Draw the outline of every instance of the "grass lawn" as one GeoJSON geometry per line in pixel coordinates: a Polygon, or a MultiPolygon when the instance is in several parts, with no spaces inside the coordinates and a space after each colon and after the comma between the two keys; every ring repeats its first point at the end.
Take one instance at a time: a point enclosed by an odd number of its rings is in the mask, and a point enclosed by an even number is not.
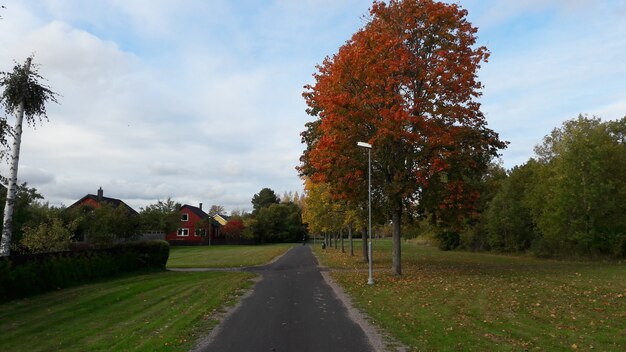
{"type": "Polygon", "coordinates": [[[235,272],[164,272],[124,278],[62,290],[0,305],[0,350],[6,351],[185,351],[192,348],[198,336],[207,334],[216,323],[212,316],[221,306],[231,304],[237,300],[239,294],[251,286],[251,274],[235,272]]]}
{"type": "Polygon", "coordinates": [[[244,246],[240,245],[228,246],[224,245],[214,246],[201,246],[171,247],[169,259],[167,265],[168,268],[203,268],[244,267],[264,264],[287,251],[294,244],[273,244],[269,245],[244,246]]]}
{"type": "MultiPolygon", "coordinates": [[[[332,248],[322,251],[317,245],[315,251],[323,264],[333,268],[332,275],[352,297],[356,305],[365,311],[382,327],[414,350],[425,351],[525,351],[566,351],[571,350],[626,351],[626,264],[581,262],[566,262],[523,257],[461,252],[444,252],[432,247],[403,243],[402,248],[403,275],[397,278],[391,274],[391,242],[386,239],[374,242],[374,277],[376,284],[372,287],[367,285],[367,266],[358,255],[352,258],[332,248]]],[[[360,254],[360,246],[354,252],[360,254]]]]}

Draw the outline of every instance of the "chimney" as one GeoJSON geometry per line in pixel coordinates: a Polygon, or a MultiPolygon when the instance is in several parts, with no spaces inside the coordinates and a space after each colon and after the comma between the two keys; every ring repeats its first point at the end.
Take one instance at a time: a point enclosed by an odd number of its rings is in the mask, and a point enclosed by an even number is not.
{"type": "Polygon", "coordinates": [[[103,191],[101,187],[98,189],[97,196],[98,201],[102,201],[103,199],[103,191]]]}
{"type": "Polygon", "coordinates": [[[202,210],[203,203],[199,203],[199,209],[202,210]]]}

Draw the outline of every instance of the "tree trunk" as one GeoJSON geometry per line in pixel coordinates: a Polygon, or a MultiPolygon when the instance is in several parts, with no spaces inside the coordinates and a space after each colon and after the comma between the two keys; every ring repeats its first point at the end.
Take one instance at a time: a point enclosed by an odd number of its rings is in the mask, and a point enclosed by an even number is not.
{"type": "MultiPolygon", "coordinates": [[[[0,243],[0,256],[9,256],[11,248],[12,228],[13,213],[17,186],[17,176],[19,161],[23,120],[24,114],[24,108],[25,102],[22,100],[19,105],[16,112],[16,118],[15,133],[12,150],[10,172],[3,221],[2,237],[0,243]]],[[[31,58],[26,59],[26,71],[27,77],[29,72],[31,63],[31,58]]]]}
{"type": "Polygon", "coordinates": [[[352,230],[351,226],[349,227],[348,228],[348,232],[349,246],[350,256],[354,256],[354,248],[353,243],[352,230]]]}
{"type": "Polygon", "coordinates": [[[402,211],[401,207],[394,211],[392,215],[392,224],[393,228],[392,243],[392,272],[398,276],[402,274],[401,265],[401,215],[402,211]]]}
{"type": "Polygon", "coordinates": [[[333,236],[334,236],[334,248],[337,249],[338,247],[338,234],[336,231],[333,236]]]}
{"type": "Polygon", "coordinates": [[[344,229],[340,230],[340,234],[341,250],[342,253],[345,253],[344,238],[344,230],[342,230],[344,229]]]}
{"type": "Polygon", "coordinates": [[[363,253],[363,258],[364,262],[368,263],[368,251],[367,234],[368,236],[367,228],[364,228],[362,234],[363,253]]]}

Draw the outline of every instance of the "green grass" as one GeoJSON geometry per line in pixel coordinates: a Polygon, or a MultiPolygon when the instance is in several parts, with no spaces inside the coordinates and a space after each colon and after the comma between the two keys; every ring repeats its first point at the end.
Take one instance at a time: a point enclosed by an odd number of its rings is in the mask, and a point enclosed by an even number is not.
{"type": "Polygon", "coordinates": [[[391,274],[391,245],[389,241],[377,241],[374,245],[374,277],[376,284],[372,287],[367,285],[367,266],[358,255],[352,258],[334,249],[323,251],[317,246],[316,253],[323,264],[335,269],[331,274],[354,299],[356,305],[367,312],[378,324],[415,351],[486,351],[562,351],[575,350],[626,351],[626,265],[617,263],[583,262],[565,262],[524,257],[462,252],[444,252],[432,247],[403,243],[402,256],[403,275],[399,278],[391,274]]]}
{"type": "Polygon", "coordinates": [[[272,244],[270,245],[242,246],[241,245],[229,246],[200,246],[178,247],[171,247],[167,268],[209,268],[242,267],[251,266],[264,264],[287,251],[294,244],[272,244]]]}
{"type": "Polygon", "coordinates": [[[244,290],[251,286],[252,274],[236,272],[196,272],[192,273],[163,272],[124,278],[62,290],[0,305],[0,350],[6,351],[184,351],[192,348],[197,338],[208,333],[217,323],[212,315],[224,305],[233,304],[244,290]]]}

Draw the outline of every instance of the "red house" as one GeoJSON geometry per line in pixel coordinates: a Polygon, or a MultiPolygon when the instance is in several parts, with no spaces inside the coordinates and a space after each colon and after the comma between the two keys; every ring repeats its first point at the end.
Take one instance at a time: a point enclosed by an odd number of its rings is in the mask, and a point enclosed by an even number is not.
{"type": "Polygon", "coordinates": [[[136,215],[139,213],[121,200],[116,198],[104,197],[102,188],[100,187],[97,192],[97,195],[92,194],[88,194],[83,197],[67,208],[77,208],[81,206],[88,205],[94,208],[99,208],[103,204],[107,204],[113,208],[117,208],[121,206],[125,207],[128,211],[129,214],[136,215]]]}
{"type": "Polygon", "coordinates": [[[185,204],[180,208],[180,225],[178,230],[166,234],[166,240],[172,245],[211,245],[211,240],[218,236],[221,225],[206,213],[202,209],[202,204],[198,207],[185,204]]]}

